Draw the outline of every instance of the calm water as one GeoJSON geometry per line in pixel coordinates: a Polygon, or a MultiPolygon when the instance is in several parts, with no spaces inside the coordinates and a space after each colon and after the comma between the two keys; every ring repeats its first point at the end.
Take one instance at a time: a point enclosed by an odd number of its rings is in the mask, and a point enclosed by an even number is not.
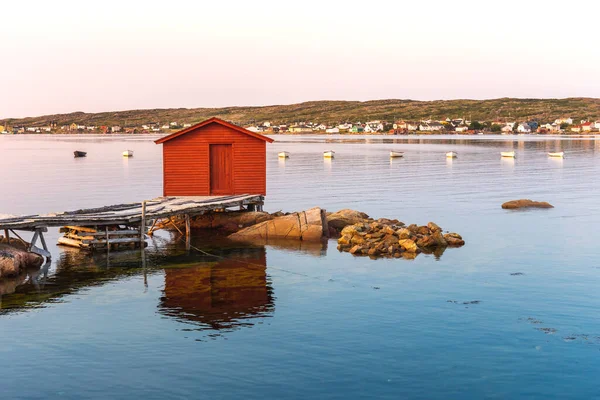
{"type": "MultiPolygon", "coordinates": [[[[147,269],[142,271],[139,252],[86,255],[56,247],[57,230],[47,235],[54,258],[47,268],[1,284],[0,333],[0,380],[3,398],[44,399],[144,398],[148,399],[383,398],[391,399],[568,398],[588,399],[600,397],[597,377],[600,372],[600,266],[597,247],[600,218],[600,141],[592,138],[480,137],[391,138],[387,137],[279,137],[268,148],[268,211],[294,211],[319,205],[329,210],[354,207],[375,217],[388,217],[421,224],[431,221],[465,236],[466,247],[447,250],[439,259],[421,254],[416,260],[371,260],[337,252],[334,241],[325,247],[299,244],[244,248],[212,245],[196,239],[195,245],[217,254],[219,258],[186,253],[179,239],[165,232],[149,243],[147,269]],[[499,208],[502,202],[518,198],[545,200],[557,206],[552,210],[508,211],[499,208]],[[500,159],[499,151],[515,149],[517,160],[500,159]],[[388,159],[389,149],[405,150],[405,159],[388,159]],[[547,151],[565,150],[565,160],[547,158],[547,151]],[[283,149],[292,153],[288,161],[279,161],[275,154],[283,149]],[[335,160],[324,161],[320,153],[335,149],[335,160]],[[445,160],[445,151],[458,151],[458,159],[445,160]]],[[[47,212],[150,199],[161,194],[161,148],[148,137],[90,137],[2,136],[0,142],[2,173],[1,213],[21,214],[47,212]],[[73,159],[72,150],[88,150],[88,158],[73,159]],[[125,148],[135,151],[133,159],[123,159],[120,154],[125,148]]]]}

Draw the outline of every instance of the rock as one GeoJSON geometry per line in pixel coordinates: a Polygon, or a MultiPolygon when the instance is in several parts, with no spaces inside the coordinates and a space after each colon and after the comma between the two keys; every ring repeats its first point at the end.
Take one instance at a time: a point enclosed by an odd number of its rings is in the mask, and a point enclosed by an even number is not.
{"type": "Polygon", "coordinates": [[[342,237],[343,236],[349,236],[350,238],[355,235],[362,231],[362,229],[360,225],[356,224],[352,225],[349,225],[343,228],[341,232],[342,237]]]}
{"type": "Polygon", "coordinates": [[[325,211],[317,207],[306,211],[294,213],[269,220],[243,229],[233,234],[228,236],[230,239],[240,241],[262,239],[267,240],[271,238],[276,239],[295,239],[307,241],[320,241],[328,232],[325,215],[325,211]]]}
{"type": "Polygon", "coordinates": [[[451,237],[458,239],[462,239],[462,236],[457,233],[448,233],[444,235],[444,238],[451,237]]]}
{"type": "Polygon", "coordinates": [[[403,228],[396,231],[396,235],[400,238],[398,239],[407,239],[411,236],[411,232],[406,228],[403,228]]]}
{"type": "Polygon", "coordinates": [[[430,231],[434,232],[439,231],[441,232],[442,230],[438,225],[432,222],[429,222],[427,225],[430,231]]]}
{"type": "Polygon", "coordinates": [[[518,200],[514,200],[503,203],[502,206],[503,209],[511,209],[532,208],[554,208],[550,203],[544,202],[533,201],[529,199],[522,199],[518,200]]]}
{"type": "Polygon", "coordinates": [[[355,245],[348,251],[352,254],[361,254],[362,250],[362,246],[360,245],[355,245]]]}
{"type": "Polygon", "coordinates": [[[432,240],[434,241],[436,246],[440,247],[444,247],[448,245],[441,231],[435,231],[431,236],[432,240]]]}
{"type": "Polygon", "coordinates": [[[351,237],[350,242],[352,244],[364,244],[366,240],[365,239],[364,237],[358,234],[351,237]]]}
{"type": "Polygon", "coordinates": [[[417,246],[415,242],[413,240],[409,239],[400,239],[398,243],[405,251],[406,252],[416,253],[417,251],[417,246]]]}
{"type": "Polygon", "coordinates": [[[344,235],[338,239],[338,244],[343,245],[350,245],[351,243],[351,237],[347,235],[344,235]]]}
{"type": "Polygon", "coordinates": [[[416,234],[418,231],[418,226],[416,224],[412,224],[407,227],[407,228],[412,234],[416,234]]]}
{"type": "Polygon", "coordinates": [[[426,226],[419,226],[417,230],[417,234],[424,235],[429,235],[430,233],[430,229],[426,226]]]}
{"type": "Polygon", "coordinates": [[[19,273],[27,268],[39,268],[43,262],[43,257],[37,254],[28,252],[5,244],[0,244],[0,277],[13,276],[17,276],[19,273]]]}
{"type": "Polygon", "coordinates": [[[378,256],[380,253],[380,251],[376,248],[370,248],[367,253],[370,256],[378,256]]]}
{"type": "Polygon", "coordinates": [[[364,222],[370,218],[367,214],[357,211],[349,209],[344,209],[336,212],[328,214],[326,218],[329,227],[333,228],[339,232],[346,226],[364,222]]]}
{"type": "Polygon", "coordinates": [[[420,247],[423,248],[427,248],[435,245],[436,243],[431,236],[425,235],[423,236],[417,240],[416,244],[420,247]]]}
{"type": "Polygon", "coordinates": [[[395,230],[390,226],[388,225],[384,227],[382,231],[385,235],[393,235],[395,234],[395,230]]]}
{"type": "Polygon", "coordinates": [[[457,247],[462,246],[465,244],[464,240],[451,236],[447,234],[448,235],[444,235],[444,238],[449,246],[457,247]]]}

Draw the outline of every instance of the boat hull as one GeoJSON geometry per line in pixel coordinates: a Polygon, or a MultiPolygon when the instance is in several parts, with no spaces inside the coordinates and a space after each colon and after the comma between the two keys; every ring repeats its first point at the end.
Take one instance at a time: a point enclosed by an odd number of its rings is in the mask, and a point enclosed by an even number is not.
{"type": "Polygon", "coordinates": [[[453,152],[447,152],[446,155],[447,158],[455,158],[457,157],[457,153],[453,152]]]}
{"type": "Polygon", "coordinates": [[[287,152],[279,152],[278,155],[279,158],[289,158],[289,153],[287,152]]]}
{"type": "Polygon", "coordinates": [[[501,152],[501,157],[514,158],[515,158],[515,153],[513,152],[501,152]]]}
{"type": "Polygon", "coordinates": [[[129,150],[127,150],[122,153],[123,157],[132,157],[133,155],[133,151],[129,150]]]}
{"type": "Polygon", "coordinates": [[[74,156],[75,158],[86,157],[87,153],[88,152],[78,151],[74,151],[74,156]]]}
{"type": "Polygon", "coordinates": [[[326,158],[334,158],[334,156],[335,152],[333,151],[327,151],[323,153],[323,157],[326,158]]]}
{"type": "Polygon", "coordinates": [[[390,158],[394,158],[403,157],[404,153],[403,152],[391,151],[390,152],[390,158]]]}
{"type": "Polygon", "coordinates": [[[551,152],[547,154],[549,155],[547,156],[551,157],[562,158],[564,157],[564,152],[551,152]]]}

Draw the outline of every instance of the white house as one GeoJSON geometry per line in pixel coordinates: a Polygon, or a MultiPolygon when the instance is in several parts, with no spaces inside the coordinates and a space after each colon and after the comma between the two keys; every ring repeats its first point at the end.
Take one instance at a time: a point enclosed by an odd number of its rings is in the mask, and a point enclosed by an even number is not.
{"type": "Polygon", "coordinates": [[[166,124],[164,125],[160,128],[165,130],[167,129],[170,129],[170,125],[166,124]]]}
{"type": "Polygon", "coordinates": [[[526,123],[520,123],[517,128],[517,132],[522,133],[531,133],[532,130],[531,129],[530,125],[526,123]]]}
{"type": "Polygon", "coordinates": [[[264,122],[263,122],[262,126],[267,128],[271,127],[271,125],[270,121],[266,121],[264,122]]]}
{"type": "Polygon", "coordinates": [[[339,133],[340,131],[341,130],[337,127],[332,127],[334,128],[330,128],[326,129],[326,133],[339,133]]]}
{"type": "Polygon", "coordinates": [[[508,124],[501,128],[501,132],[504,134],[512,133],[513,132],[513,128],[508,124]]]}
{"type": "Polygon", "coordinates": [[[323,131],[327,129],[327,126],[324,124],[320,124],[316,126],[312,129],[319,131],[323,131]]]}
{"type": "Polygon", "coordinates": [[[422,131],[438,131],[442,130],[444,126],[438,122],[434,121],[433,121],[429,123],[421,123],[419,126],[419,130],[422,131]]]}
{"type": "Polygon", "coordinates": [[[186,128],[190,127],[193,125],[189,123],[186,123],[181,127],[186,128]]]}
{"type": "Polygon", "coordinates": [[[116,132],[120,132],[121,131],[121,127],[119,126],[112,126],[111,128],[111,132],[116,133],[116,132]]]}
{"type": "Polygon", "coordinates": [[[251,132],[257,133],[262,131],[262,128],[261,128],[257,126],[251,126],[249,127],[245,127],[245,129],[251,132]]]}
{"type": "Polygon", "coordinates": [[[469,129],[467,125],[460,125],[456,127],[455,126],[455,131],[460,133],[468,131],[468,129],[469,129]]]}
{"type": "Polygon", "coordinates": [[[595,122],[594,123],[593,125],[595,129],[599,129],[600,131],[600,120],[595,122]]]}
{"type": "Polygon", "coordinates": [[[560,118],[555,120],[555,123],[559,125],[563,123],[565,123],[572,126],[573,122],[572,118],[560,118]]]}

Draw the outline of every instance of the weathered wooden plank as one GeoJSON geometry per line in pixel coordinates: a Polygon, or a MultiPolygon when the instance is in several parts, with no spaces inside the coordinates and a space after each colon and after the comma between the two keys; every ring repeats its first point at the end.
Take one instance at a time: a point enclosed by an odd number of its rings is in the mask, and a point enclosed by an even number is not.
{"type": "Polygon", "coordinates": [[[64,245],[72,247],[81,248],[86,248],[89,246],[86,244],[81,243],[81,241],[65,237],[59,237],[57,241],[59,245],[64,245]]]}
{"type": "MultiPolygon", "coordinates": [[[[119,238],[109,239],[109,244],[115,244],[130,243],[141,242],[142,240],[138,237],[131,237],[129,238],[119,238]]],[[[84,244],[88,244],[92,245],[101,244],[105,245],[107,243],[106,242],[103,238],[102,240],[98,239],[93,239],[95,240],[83,240],[82,243],[84,244]]]]}

